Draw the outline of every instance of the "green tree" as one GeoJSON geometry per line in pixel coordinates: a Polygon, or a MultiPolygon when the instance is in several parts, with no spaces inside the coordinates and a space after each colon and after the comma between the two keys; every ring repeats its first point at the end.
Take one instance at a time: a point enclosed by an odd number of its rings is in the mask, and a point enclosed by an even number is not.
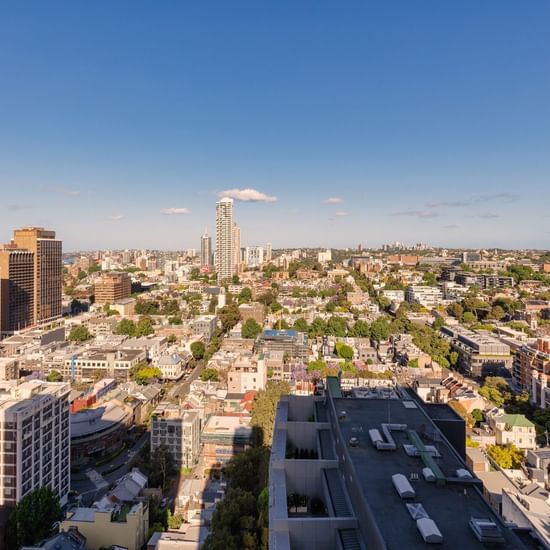
{"type": "Polygon", "coordinates": [[[470,415],[460,402],[452,400],[447,403],[454,411],[465,420],[466,424],[470,429],[475,425],[475,421],[471,414],[470,415]]]}
{"type": "Polygon", "coordinates": [[[133,320],[127,319],[122,319],[118,324],[116,328],[116,334],[121,335],[126,335],[132,337],[136,335],[136,326],[133,320]]]}
{"type": "Polygon", "coordinates": [[[457,352],[453,351],[449,353],[449,361],[451,366],[456,366],[457,363],[459,358],[459,354],[457,352]]]}
{"type": "Polygon", "coordinates": [[[484,419],[484,415],[482,411],[482,410],[475,408],[477,409],[472,410],[472,412],[471,414],[476,424],[482,423],[484,419]]]}
{"type": "Polygon", "coordinates": [[[518,469],[521,467],[524,457],[523,453],[513,444],[510,444],[505,446],[499,445],[488,445],[486,449],[487,455],[491,458],[503,469],[518,469]]]}
{"type": "Polygon", "coordinates": [[[241,290],[241,291],[238,296],[238,302],[239,304],[248,303],[251,301],[252,297],[252,293],[250,288],[246,287],[241,290]]]}
{"type": "Polygon", "coordinates": [[[370,336],[370,327],[368,323],[362,320],[357,320],[350,332],[350,335],[354,337],[367,338],[370,336]]]}
{"type": "Polygon", "coordinates": [[[348,330],[347,324],[344,318],[332,316],[327,323],[327,334],[332,335],[338,337],[346,337],[348,330]]]}
{"type": "Polygon", "coordinates": [[[18,548],[24,545],[32,545],[44,539],[50,534],[53,523],[61,518],[61,509],[58,496],[51,488],[45,486],[37,489],[29,493],[21,499],[10,516],[7,528],[7,532],[8,548],[18,548]]]}
{"type": "Polygon", "coordinates": [[[140,337],[142,336],[146,336],[154,334],[154,330],[153,325],[151,319],[146,317],[141,319],[137,324],[136,329],[136,336],[140,337]]]}
{"type": "Polygon", "coordinates": [[[423,284],[427,285],[428,286],[436,286],[437,284],[437,280],[436,275],[432,272],[429,271],[424,273],[423,278],[423,284]]]}
{"type": "Polygon", "coordinates": [[[174,344],[177,342],[177,338],[175,334],[170,334],[167,338],[168,345],[169,344],[174,344]]]}
{"type": "Polygon", "coordinates": [[[290,385],[285,381],[269,381],[265,389],[260,391],[256,396],[253,402],[251,416],[252,418],[251,423],[255,431],[258,441],[266,445],[271,445],[273,428],[275,419],[276,407],[279,400],[282,395],[290,394],[290,385]]]}
{"type": "Polygon", "coordinates": [[[219,317],[222,325],[223,330],[227,332],[227,331],[231,329],[239,322],[240,318],[240,313],[238,307],[238,305],[234,303],[230,303],[220,309],[219,313],[219,317]]]}
{"type": "Polygon", "coordinates": [[[197,341],[192,343],[190,348],[194,359],[196,360],[200,360],[204,358],[205,352],[205,347],[204,343],[200,341],[197,341]]]}
{"type": "Polygon", "coordinates": [[[203,550],[254,550],[258,548],[258,535],[256,526],[257,506],[256,499],[253,494],[237,487],[229,487],[226,496],[216,507],[212,520],[212,532],[207,538],[203,546],[203,550]]]}
{"type": "Polygon", "coordinates": [[[347,345],[340,342],[337,342],[335,346],[335,350],[338,356],[338,357],[342,358],[346,360],[349,360],[353,359],[354,353],[353,349],[352,347],[347,345]]]}
{"type": "Polygon", "coordinates": [[[447,308],[448,313],[453,316],[457,319],[461,319],[464,312],[464,311],[463,307],[459,304],[460,303],[454,302],[447,308]]]}
{"type": "Polygon", "coordinates": [[[493,306],[490,313],[490,317],[496,320],[500,320],[506,316],[506,312],[504,310],[500,305],[497,305],[493,306]]]}
{"type": "Polygon", "coordinates": [[[50,382],[60,382],[64,379],[62,375],[59,371],[55,370],[51,370],[48,374],[47,377],[47,381],[50,382]]]}
{"type": "Polygon", "coordinates": [[[375,320],[370,326],[371,336],[372,339],[378,342],[388,340],[391,334],[390,321],[386,318],[381,317],[375,320]]]}
{"type": "Polygon", "coordinates": [[[172,454],[166,445],[162,444],[155,448],[151,453],[151,464],[154,466],[151,471],[149,477],[149,486],[165,488],[168,478],[177,472],[172,454]]]}
{"type": "Polygon", "coordinates": [[[219,381],[219,375],[217,370],[213,368],[206,368],[201,372],[200,377],[202,381],[212,381],[216,382],[219,381]]]}
{"type": "Polygon", "coordinates": [[[89,340],[93,337],[86,326],[80,325],[78,326],[74,326],[69,333],[68,340],[74,342],[83,342],[89,340]]]}
{"type": "Polygon", "coordinates": [[[244,324],[242,328],[242,337],[248,339],[254,339],[262,332],[262,328],[255,320],[250,318],[244,324]]]}
{"type": "Polygon", "coordinates": [[[475,314],[470,311],[465,311],[462,316],[462,321],[467,324],[474,323],[478,320],[475,314]]]}
{"type": "Polygon", "coordinates": [[[159,307],[159,303],[155,301],[149,300],[138,300],[135,306],[135,313],[141,315],[156,315],[160,313],[159,307]]]}
{"type": "Polygon", "coordinates": [[[139,364],[131,369],[131,374],[134,381],[141,385],[145,385],[151,380],[160,379],[162,375],[160,369],[151,366],[147,364],[139,364]]]}

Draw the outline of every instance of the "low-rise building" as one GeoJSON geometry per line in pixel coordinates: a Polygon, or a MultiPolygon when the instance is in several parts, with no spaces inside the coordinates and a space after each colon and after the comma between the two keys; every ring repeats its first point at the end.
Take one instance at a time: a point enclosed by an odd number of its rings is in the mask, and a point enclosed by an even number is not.
{"type": "Polygon", "coordinates": [[[495,434],[496,443],[499,445],[506,445],[513,444],[518,448],[524,450],[537,448],[535,425],[523,415],[519,414],[507,414],[503,411],[498,409],[485,414],[489,425],[495,434]]]}
{"type": "Polygon", "coordinates": [[[487,334],[483,334],[472,331],[459,326],[451,327],[444,326],[441,330],[441,335],[449,339],[452,349],[457,352],[459,356],[457,366],[466,374],[472,377],[478,378],[492,374],[499,374],[502,370],[511,371],[512,359],[510,351],[510,347],[497,339],[487,334]]]}
{"type": "Polygon", "coordinates": [[[173,381],[178,380],[183,376],[185,363],[182,357],[177,354],[173,354],[169,355],[164,355],[159,358],[156,365],[161,372],[161,378],[164,380],[169,380],[173,381]]]}
{"type": "Polygon", "coordinates": [[[200,449],[200,418],[197,410],[184,410],[178,406],[165,402],[161,402],[154,411],[151,418],[151,450],[152,454],[159,446],[165,446],[173,457],[175,463],[182,467],[191,468],[195,465],[200,449]]]}
{"type": "Polygon", "coordinates": [[[192,328],[194,336],[199,337],[203,337],[206,341],[210,341],[214,334],[216,330],[217,326],[217,315],[202,315],[193,320],[192,324],[192,328]]]}
{"type": "Polygon", "coordinates": [[[120,449],[125,443],[128,429],[132,426],[132,413],[130,409],[117,401],[111,400],[94,409],[87,409],[71,414],[70,420],[71,430],[71,463],[75,465],[86,464],[91,460],[110,455],[120,449]]]}
{"type": "Polygon", "coordinates": [[[140,550],[146,542],[149,529],[149,512],[147,498],[138,496],[145,486],[147,479],[138,471],[134,470],[122,478],[113,490],[91,507],[74,508],[68,511],[66,519],[61,522],[59,530],[68,532],[72,529],[76,529],[86,537],[86,549],[91,550],[100,550],[104,548],[122,548],[126,550],[140,550]]]}
{"type": "Polygon", "coordinates": [[[201,441],[204,446],[204,462],[206,468],[220,469],[234,456],[243,452],[251,446],[252,442],[252,428],[250,425],[251,417],[235,416],[211,416],[208,420],[201,435],[201,441]]]}
{"type": "Polygon", "coordinates": [[[65,378],[78,379],[91,379],[99,374],[103,377],[112,378],[121,381],[126,381],[130,379],[131,373],[131,369],[138,364],[146,361],[147,357],[147,352],[142,349],[88,349],[64,359],[61,373],[65,378]]]}
{"type": "Polygon", "coordinates": [[[307,335],[293,330],[276,330],[270,329],[262,331],[254,346],[256,352],[263,353],[273,351],[282,351],[290,357],[298,359],[307,359],[309,351],[307,335]]]}
{"type": "Polygon", "coordinates": [[[265,318],[265,306],[258,302],[252,302],[254,303],[242,304],[239,307],[240,316],[243,324],[249,319],[253,319],[261,326],[263,326],[265,318]]]}
{"type": "Polygon", "coordinates": [[[257,357],[242,356],[230,369],[227,374],[228,380],[228,393],[241,394],[254,390],[257,391],[264,389],[267,381],[267,371],[265,361],[263,356],[257,357]]]}
{"type": "Polygon", "coordinates": [[[405,290],[405,300],[412,303],[417,303],[428,309],[436,307],[442,303],[443,299],[443,292],[437,287],[417,285],[412,285],[405,290]]]}

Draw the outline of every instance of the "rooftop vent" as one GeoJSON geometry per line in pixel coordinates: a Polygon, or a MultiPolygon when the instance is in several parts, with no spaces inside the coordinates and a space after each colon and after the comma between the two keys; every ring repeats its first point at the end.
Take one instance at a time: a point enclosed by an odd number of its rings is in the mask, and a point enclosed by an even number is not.
{"type": "Polygon", "coordinates": [[[428,518],[421,518],[416,521],[417,527],[421,534],[423,538],[424,542],[432,544],[441,544],[443,541],[443,537],[436,524],[432,519],[428,518]]]}
{"type": "Polygon", "coordinates": [[[342,412],[341,410],[338,416],[339,420],[345,420],[347,417],[347,413],[344,409],[342,412]]]}
{"type": "Polygon", "coordinates": [[[416,494],[412,486],[407,479],[405,475],[401,474],[394,474],[392,477],[393,484],[399,495],[403,499],[414,498],[416,494]]]}
{"type": "Polygon", "coordinates": [[[431,468],[427,467],[424,467],[422,471],[424,478],[427,482],[434,482],[436,481],[436,477],[434,473],[431,468]]]}
{"type": "Polygon", "coordinates": [[[469,523],[469,524],[477,539],[481,542],[501,543],[504,542],[504,538],[500,529],[492,519],[488,518],[481,518],[471,517],[469,523]]]}
{"type": "Polygon", "coordinates": [[[460,468],[462,469],[457,469],[456,472],[457,477],[461,479],[473,479],[473,477],[471,473],[468,470],[464,469],[460,468]]]}

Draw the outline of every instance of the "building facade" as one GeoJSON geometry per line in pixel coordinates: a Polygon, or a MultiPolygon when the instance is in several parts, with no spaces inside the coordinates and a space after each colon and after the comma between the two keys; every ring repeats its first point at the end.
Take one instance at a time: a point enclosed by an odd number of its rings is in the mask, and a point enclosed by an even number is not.
{"type": "Polygon", "coordinates": [[[195,464],[200,450],[200,421],[199,412],[195,410],[183,410],[179,406],[164,402],[159,404],[151,416],[151,450],[152,454],[159,446],[165,446],[168,450],[178,467],[192,468],[195,464]]]}
{"type": "Polygon", "coordinates": [[[119,272],[103,273],[100,279],[95,285],[95,302],[98,304],[113,304],[116,302],[130,298],[131,294],[131,276],[127,273],[119,272]]]}
{"type": "Polygon", "coordinates": [[[32,325],[34,320],[34,255],[31,251],[16,249],[8,245],[0,248],[0,336],[7,335],[32,325]]]}
{"type": "Polygon", "coordinates": [[[510,351],[510,347],[492,336],[475,332],[461,327],[450,327],[444,326],[441,330],[442,336],[449,339],[452,349],[457,352],[459,356],[457,366],[467,375],[475,378],[502,373],[502,371],[510,371],[512,366],[512,357],[510,351]]]}
{"type": "Polygon", "coordinates": [[[529,391],[531,402],[543,408],[547,408],[546,395],[546,391],[550,377],[550,338],[539,338],[533,343],[526,343],[517,350],[514,358],[513,369],[512,373],[514,381],[518,386],[529,391]]]}
{"type": "Polygon", "coordinates": [[[69,400],[70,386],[66,383],[50,383],[33,380],[18,385],[15,381],[1,383],[0,414],[0,507],[12,507],[31,491],[43,486],[48,486],[58,495],[62,506],[67,503],[70,481],[70,451],[69,400]]]}
{"type": "Polygon", "coordinates": [[[210,236],[205,232],[201,237],[201,248],[200,259],[201,269],[204,271],[209,271],[212,265],[212,240],[210,236]]]}
{"type": "Polygon", "coordinates": [[[30,251],[34,254],[34,295],[33,299],[34,311],[34,324],[45,323],[56,319],[62,316],[62,289],[63,277],[62,254],[62,242],[56,239],[56,232],[37,227],[19,229],[14,231],[13,240],[18,248],[30,251]]]}
{"type": "Polygon", "coordinates": [[[231,279],[235,272],[234,253],[234,244],[233,239],[234,233],[233,210],[233,199],[225,197],[216,203],[216,268],[218,280],[220,282],[231,279]]]}

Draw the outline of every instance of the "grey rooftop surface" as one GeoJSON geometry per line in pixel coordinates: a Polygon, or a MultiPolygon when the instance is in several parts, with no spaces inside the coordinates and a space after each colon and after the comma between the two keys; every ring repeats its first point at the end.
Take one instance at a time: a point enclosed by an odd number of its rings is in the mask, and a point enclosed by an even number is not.
{"type": "Polygon", "coordinates": [[[443,537],[443,542],[437,548],[448,549],[504,548],[509,549],[524,548],[514,534],[503,527],[473,484],[449,479],[442,485],[425,481],[421,471],[425,466],[420,457],[407,456],[402,445],[412,443],[406,431],[390,431],[398,449],[394,451],[378,451],[369,438],[369,429],[380,429],[383,423],[406,424],[408,430],[414,430],[425,445],[436,447],[441,456],[433,459],[446,478],[456,478],[456,470],[466,467],[454,450],[440,435],[434,437],[435,427],[420,407],[406,408],[403,400],[394,400],[334,398],[335,411],[339,417],[342,411],[346,412],[345,419],[338,421],[345,443],[352,437],[358,438],[358,447],[347,447],[357,477],[353,482],[360,485],[382,535],[389,549],[425,549],[430,546],[424,542],[406,507],[406,502],[421,503],[429,516],[437,525],[443,537]],[[471,517],[492,518],[501,529],[506,542],[501,545],[487,545],[478,541],[468,524],[471,517]],[[409,500],[401,500],[392,483],[392,474],[404,474],[415,490],[416,498],[409,500]]]}

